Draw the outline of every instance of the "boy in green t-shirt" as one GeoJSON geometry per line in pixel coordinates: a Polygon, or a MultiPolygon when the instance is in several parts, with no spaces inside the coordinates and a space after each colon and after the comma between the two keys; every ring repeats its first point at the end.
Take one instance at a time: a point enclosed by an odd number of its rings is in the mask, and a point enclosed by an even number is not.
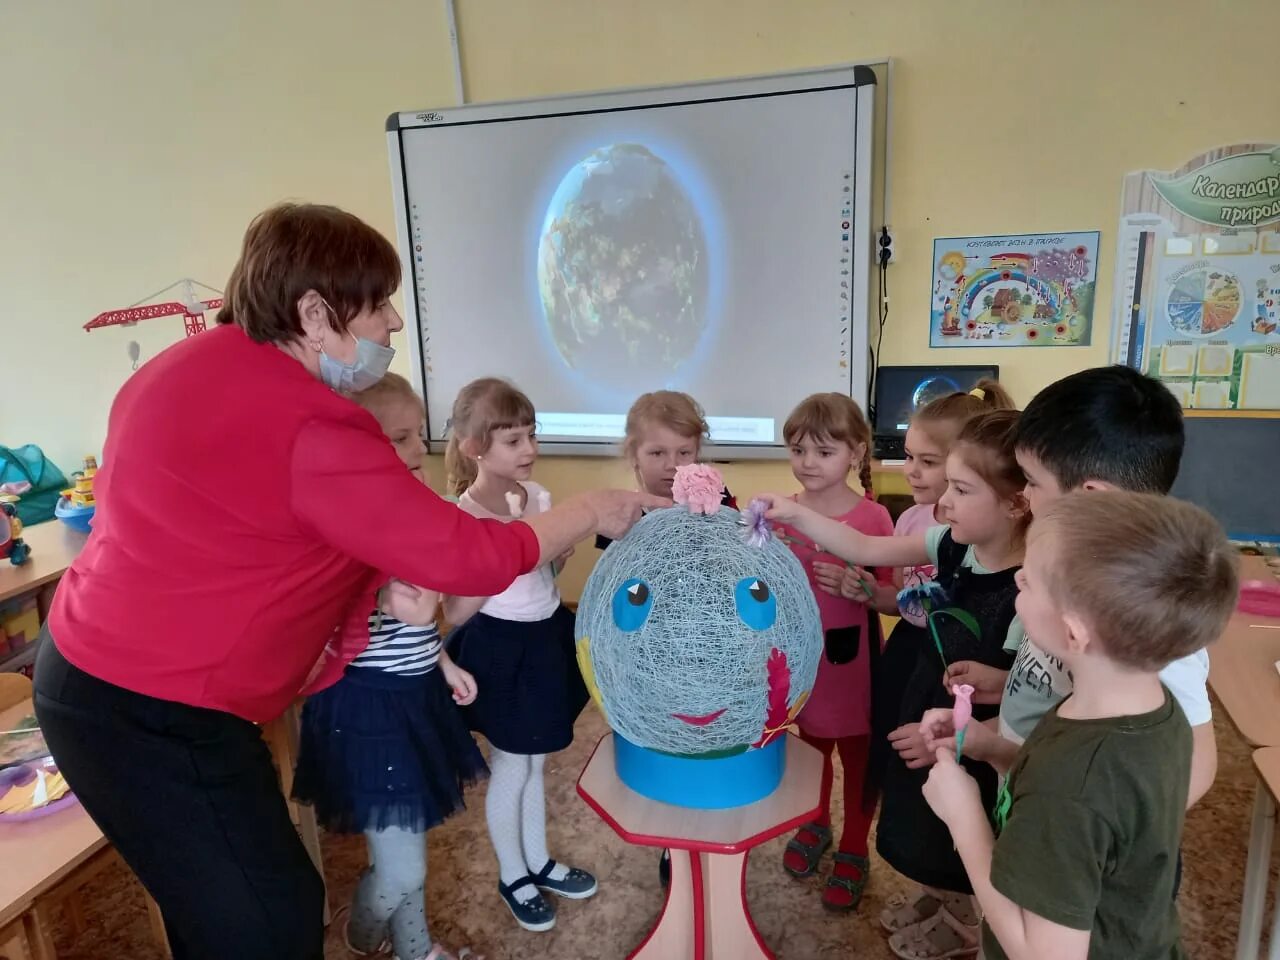
{"type": "MultiPolygon", "coordinates": [[[[986,960],[1171,960],[1184,957],[1173,893],[1177,858],[1190,777],[1192,738],[1185,715],[1158,676],[1167,663],[1210,644],[1222,632],[1237,597],[1236,555],[1215,521],[1200,509],[1167,497],[1121,492],[1080,492],[1058,499],[1035,517],[1019,582],[1018,612],[1029,635],[1071,669],[1074,693],[1046,714],[1014,758],[995,812],[999,837],[994,837],[974,782],[955,761],[951,710],[930,711],[921,722],[926,745],[936,750],[937,762],[924,789],[932,809],[948,825],[984,913],[983,948],[986,960]]],[[[984,756],[995,733],[980,723],[969,723],[961,745],[968,755],[984,756]]]]}

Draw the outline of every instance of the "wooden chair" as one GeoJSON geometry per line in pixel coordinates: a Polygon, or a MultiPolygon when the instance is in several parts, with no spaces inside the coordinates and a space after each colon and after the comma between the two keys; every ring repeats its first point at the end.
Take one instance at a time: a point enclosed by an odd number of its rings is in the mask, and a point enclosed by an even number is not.
{"type": "Polygon", "coordinates": [[[32,698],[32,681],[24,675],[17,673],[6,672],[0,674],[0,710],[5,710],[32,698]]]}

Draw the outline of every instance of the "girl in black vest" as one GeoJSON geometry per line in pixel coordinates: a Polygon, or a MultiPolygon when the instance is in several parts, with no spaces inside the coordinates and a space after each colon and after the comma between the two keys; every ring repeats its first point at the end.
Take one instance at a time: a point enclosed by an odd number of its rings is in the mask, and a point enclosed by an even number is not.
{"type": "MultiPolygon", "coordinates": [[[[894,928],[889,944],[897,956],[912,960],[977,954],[977,917],[968,895],[973,891],[946,827],[931,811],[920,792],[934,758],[925,748],[917,726],[925,709],[954,703],[945,681],[946,665],[959,660],[973,661],[996,671],[1007,671],[1023,634],[1013,606],[1018,591],[1013,578],[1021,564],[1029,513],[1022,491],[1026,483],[1014,457],[1013,436],[1018,412],[1004,409],[975,417],[966,423],[949,453],[946,470],[948,487],[938,505],[947,523],[912,536],[870,537],[806,509],[780,495],[768,495],[770,519],[793,526],[835,555],[860,566],[902,566],[927,562],[935,564],[940,591],[929,600],[928,631],[917,646],[897,711],[898,724],[889,737],[895,753],[884,770],[877,850],[890,865],[925,888],[919,896],[905,899],[884,925],[894,928]]],[[[962,761],[978,782],[988,811],[994,806],[998,781],[989,766],[962,761]]],[[[996,716],[996,706],[974,704],[975,722],[996,716]]]]}

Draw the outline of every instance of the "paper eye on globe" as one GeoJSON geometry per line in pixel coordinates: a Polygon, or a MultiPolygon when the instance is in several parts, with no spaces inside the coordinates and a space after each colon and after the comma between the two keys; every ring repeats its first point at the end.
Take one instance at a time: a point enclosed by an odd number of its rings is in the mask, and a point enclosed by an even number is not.
{"type": "Polygon", "coordinates": [[[777,602],[765,581],[758,578],[744,578],[738,582],[735,588],[735,605],[740,618],[749,628],[759,631],[767,630],[775,624],[777,613],[777,602]]]}
{"type": "Polygon", "coordinates": [[[613,620],[618,629],[624,632],[633,632],[639,630],[645,623],[652,607],[653,599],[649,586],[642,580],[633,578],[626,581],[615,591],[612,602],[613,620]]]}

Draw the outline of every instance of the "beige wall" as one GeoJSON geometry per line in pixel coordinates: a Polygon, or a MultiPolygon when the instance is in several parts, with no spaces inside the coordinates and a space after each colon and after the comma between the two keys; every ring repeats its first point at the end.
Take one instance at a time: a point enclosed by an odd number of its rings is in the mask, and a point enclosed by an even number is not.
{"type": "MultiPolygon", "coordinates": [[[[1020,400],[1057,375],[1107,360],[1113,249],[1121,176],[1132,169],[1176,166],[1198,151],[1230,141],[1280,139],[1280,97],[1275,88],[1275,38],[1280,35],[1280,4],[1272,0],[1008,0],[895,0],[458,0],[458,24],[469,99],[492,100],[760,73],[893,56],[891,215],[897,243],[885,361],[996,361],[1020,400]],[[1103,231],[1094,343],[1091,348],[930,352],[926,347],[931,243],[934,236],[1093,229],[1103,231]]],[[[246,222],[258,209],[287,196],[347,206],[390,234],[392,225],[383,121],[392,110],[452,103],[453,90],[443,7],[435,0],[222,0],[218,3],[64,0],[0,5],[0,371],[0,443],[38,442],[65,467],[100,447],[110,398],[129,373],[126,343],[138,339],[145,358],[182,336],[179,318],[85,334],[79,327],[100,310],[123,306],[187,274],[218,286],[225,280],[246,222]]],[[[558,494],[626,477],[614,464],[548,459],[538,475],[558,494]]],[[[785,468],[750,463],[729,468],[730,483],[743,490],[786,483],[785,468]]],[[[573,594],[587,566],[581,557],[567,576],[573,594]]]]}

